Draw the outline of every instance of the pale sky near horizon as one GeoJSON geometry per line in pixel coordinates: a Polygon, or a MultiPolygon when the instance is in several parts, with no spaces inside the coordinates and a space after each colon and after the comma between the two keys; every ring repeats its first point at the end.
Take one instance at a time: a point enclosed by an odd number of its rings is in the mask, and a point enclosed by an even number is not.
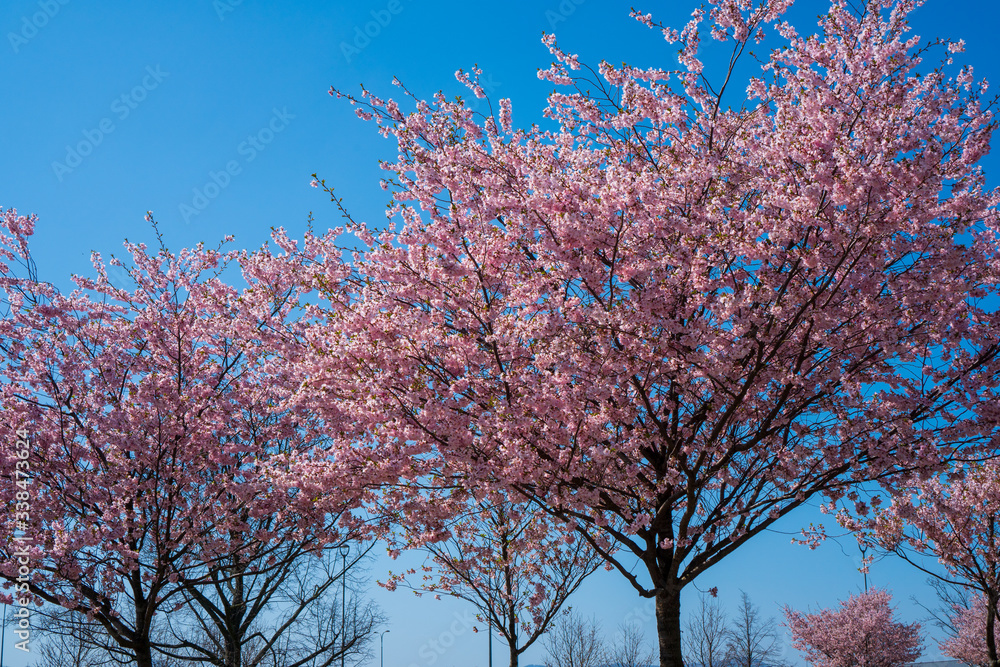
{"type": "MultiPolygon", "coordinates": [[[[309,187],[312,172],[332,184],[356,217],[381,224],[386,200],[377,159],[394,157],[393,145],[356,117],[347,103],[326,94],[331,85],[356,93],[361,83],[386,97],[394,94],[393,75],[423,98],[438,90],[470,97],[454,79],[454,71],[480,65],[491,98],[512,97],[516,124],[538,121],[550,85],[534,75],[552,59],[540,41],[542,31],[556,31],[562,47],[594,65],[601,59],[644,66],[672,63],[674,48],[627,16],[632,5],[680,29],[696,2],[653,0],[513,0],[503,3],[415,0],[336,0],[328,2],[241,0],[182,0],[178,2],[87,3],[80,0],[8,0],[0,5],[0,79],[5,95],[0,136],[0,206],[39,215],[33,249],[42,278],[67,287],[69,273],[90,273],[89,251],[122,254],[121,239],[156,243],[143,214],[152,209],[169,246],[175,249],[235,234],[237,247],[256,248],[277,225],[300,237],[311,211],[319,229],[340,225],[339,214],[322,191],[309,187]]],[[[780,617],[780,604],[801,608],[832,605],[861,588],[860,556],[850,539],[813,550],[789,544],[790,535],[819,516],[805,507],[780,522],[781,532],[758,537],[695,583],[704,590],[717,585],[722,602],[734,611],[741,588],[769,615],[780,617]]],[[[472,611],[465,603],[373,588],[371,593],[389,616],[384,663],[391,667],[486,667],[486,635],[469,628],[472,611]]],[[[967,49],[956,61],[974,65],[978,77],[1000,82],[1000,50],[995,33],[1000,11],[987,0],[931,0],[914,15],[916,34],[966,39],[967,49]]],[[[600,571],[570,601],[575,610],[598,617],[610,635],[624,618],[641,618],[648,642],[656,637],[651,601],[640,599],[619,574],[600,571]]],[[[915,621],[924,614],[908,597],[933,605],[933,594],[919,571],[891,559],[873,565],[869,583],[893,590],[902,620],[915,621]]],[[[793,11],[802,32],[811,31],[825,3],[800,0],[793,11]]],[[[380,556],[372,565],[373,579],[405,565],[380,556]]],[[[8,633],[5,656],[9,667],[26,665],[8,633]]],[[[986,162],[989,184],[1000,185],[1000,163],[993,155],[986,162]]],[[[537,645],[522,658],[522,664],[541,663],[545,652],[537,645]]],[[[506,647],[494,639],[494,664],[503,664],[506,647]]],[[[929,641],[924,660],[939,659],[934,641],[929,641]]],[[[684,599],[689,611],[698,594],[693,588],[684,599]]],[[[801,664],[800,656],[786,647],[786,658],[801,664]]]]}

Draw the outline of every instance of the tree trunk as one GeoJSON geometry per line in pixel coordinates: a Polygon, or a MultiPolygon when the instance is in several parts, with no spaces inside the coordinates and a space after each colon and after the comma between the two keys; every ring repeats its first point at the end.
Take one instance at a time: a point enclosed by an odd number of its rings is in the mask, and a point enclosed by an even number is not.
{"type": "Polygon", "coordinates": [[[1000,667],[1000,661],[998,657],[995,635],[996,611],[998,601],[996,596],[992,594],[987,594],[986,644],[989,663],[990,667],[1000,667]]]}
{"type": "Polygon", "coordinates": [[[136,570],[131,573],[131,586],[133,593],[133,602],[135,613],[134,631],[129,638],[133,649],[136,667],[153,667],[152,648],[150,637],[152,617],[155,612],[151,606],[151,600],[155,600],[155,592],[152,592],[149,598],[145,596],[143,591],[140,572],[136,570]]]}
{"type": "Polygon", "coordinates": [[[231,578],[231,592],[230,600],[226,608],[224,643],[227,654],[225,658],[225,667],[242,667],[243,647],[244,636],[242,630],[246,606],[246,601],[244,597],[244,581],[247,565],[240,560],[238,556],[233,556],[233,564],[226,574],[231,578]]]}
{"type": "Polygon", "coordinates": [[[242,667],[242,648],[239,644],[238,638],[233,633],[225,637],[225,648],[226,654],[224,657],[226,667],[242,667]]]}
{"type": "Polygon", "coordinates": [[[148,642],[144,642],[135,646],[134,655],[137,667],[153,667],[152,652],[151,647],[148,642]]]}
{"type": "Polygon", "coordinates": [[[681,641],[680,589],[662,589],[658,591],[655,600],[655,607],[659,645],[660,667],[683,667],[681,641]]]}
{"type": "Polygon", "coordinates": [[[502,556],[504,560],[505,588],[508,598],[508,605],[506,611],[507,630],[506,637],[509,648],[510,663],[509,667],[518,667],[518,623],[519,617],[518,612],[513,602],[515,598],[514,568],[512,567],[508,551],[510,541],[504,532],[502,546],[502,556]]]}

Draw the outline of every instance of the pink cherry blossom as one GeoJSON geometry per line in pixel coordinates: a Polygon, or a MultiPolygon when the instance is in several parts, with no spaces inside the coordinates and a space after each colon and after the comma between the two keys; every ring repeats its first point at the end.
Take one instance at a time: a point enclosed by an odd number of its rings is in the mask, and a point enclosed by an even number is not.
{"type": "Polygon", "coordinates": [[[975,664],[998,666],[998,610],[1000,606],[1000,520],[996,509],[1000,501],[1000,462],[993,460],[985,463],[954,466],[946,474],[914,479],[902,486],[891,504],[868,521],[844,522],[853,527],[865,527],[871,532],[872,540],[924,569],[914,554],[936,556],[947,573],[930,573],[951,582],[961,584],[978,593],[971,608],[961,613],[954,624],[961,629],[959,638],[949,644],[951,651],[978,656],[975,664]],[[970,646],[978,646],[977,651],[970,653],[970,646]]]}
{"type": "MultiPolygon", "coordinates": [[[[646,69],[604,62],[589,70],[551,34],[543,40],[556,61],[538,75],[555,85],[542,126],[516,127],[510,101],[499,102],[499,117],[482,119],[461,101],[411,99],[413,110],[365,91],[349,102],[398,146],[398,159],[383,164],[391,197],[385,229],[353,220],[344,201],[334,196],[355,238],[322,251],[315,280],[328,299],[310,325],[300,404],[354,426],[350,434],[368,450],[366,475],[397,480],[383,502],[447,519],[448,504],[425,502],[411,487],[475,489],[476,494],[507,493],[567,523],[642,596],[656,599],[662,667],[680,667],[680,596],[685,586],[810,499],[838,502],[867,480],[889,484],[898,472],[942,470],[951,458],[994,450],[1000,422],[1000,314],[984,305],[1000,281],[997,229],[1000,192],[987,189],[979,162],[988,151],[996,121],[968,67],[951,76],[949,42],[911,36],[907,19],[915,1],[871,1],[857,14],[848,3],[833,2],[812,37],[783,22],[758,77],[739,82],[736,61],[790,3],[719,0],[696,12],[679,33],[637,13],[636,19],[681,42],[677,63],[646,69]],[[699,57],[702,34],[732,47],[730,67],[712,72],[699,57]],[[342,279],[341,253],[350,256],[351,277],[342,279]]],[[[475,71],[461,80],[477,91],[475,71]]]]}
{"type": "Polygon", "coordinates": [[[125,280],[112,282],[103,258],[94,254],[95,278],[75,277],[76,290],[66,295],[36,277],[27,245],[35,220],[2,211],[0,293],[7,308],[0,325],[0,372],[1,440],[12,443],[18,430],[29,434],[28,458],[19,458],[9,446],[0,449],[0,505],[10,509],[0,515],[0,576],[15,587],[16,597],[65,606],[99,622],[140,667],[151,667],[154,619],[183,600],[185,588],[209,581],[208,572],[238,562],[256,562],[266,570],[266,555],[293,541],[307,554],[355,534],[350,511],[360,497],[348,459],[328,456],[317,418],[288,402],[299,382],[287,364],[302,355],[296,326],[302,294],[297,247],[278,229],[272,237],[283,253],[264,248],[254,253],[199,246],[176,253],[126,243],[132,261],[125,280]],[[221,277],[233,272],[246,286],[238,290],[221,277]]]}
{"type": "MultiPolygon", "coordinates": [[[[973,597],[969,607],[956,607],[948,617],[957,634],[940,643],[940,649],[943,654],[971,666],[980,667],[990,667],[996,663],[990,658],[986,640],[987,611],[986,607],[988,603],[986,596],[980,594],[973,597]]],[[[1000,629],[994,624],[994,646],[1000,644],[1000,629]]],[[[996,617],[996,609],[992,614],[996,617]]]]}
{"type": "Polygon", "coordinates": [[[385,585],[395,589],[398,585],[434,593],[439,600],[441,592],[473,604],[482,619],[507,642],[510,667],[517,667],[520,655],[538,641],[548,630],[571,595],[603,562],[584,540],[574,537],[563,524],[528,504],[512,502],[498,493],[476,500],[474,496],[453,491],[446,494],[433,493],[425,501],[437,510],[431,514],[413,504],[405,515],[398,517],[397,524],[401,529],[395,539],[411,547],[422,546],[430,556],[423,568],[393,575],[385,585]],[[440,524],[437,518],[443,514],[450,518],[440,524]]]}
{"type": "Polygon", "coordinates": [[[807,661],[815,667],[898,667],[916,661],[922,653],[919,624],[904,624],[894,620],[890,594],[885,590],[873,589],[842,602],[837,610],[825,609],[813,614],[803,614],[785,607],[786,622],[791,632],[793,647],[803,652],[807,661]]]}

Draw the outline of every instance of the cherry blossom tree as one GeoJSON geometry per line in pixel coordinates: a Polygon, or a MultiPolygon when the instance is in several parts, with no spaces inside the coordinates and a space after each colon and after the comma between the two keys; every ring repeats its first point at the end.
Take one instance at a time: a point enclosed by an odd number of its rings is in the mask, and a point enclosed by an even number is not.
{"type": "MultiPolygon", "coordinates": [[[[997,434],[998,316],[982,302],[998,288],[997,191],[988,190],[978,162],[987,152],[995,122],[970,69],[951,65],[962,43],[912,37],[907,20],[916,2],[868,1],[857,11],[838,1],[820,19],[818,35],[805,37],[783,22],[760,75],[746,83],[746,98],[736,98],[739,61],[786,8],[788,1],[717,0],[677,32],[640,13],[634,16],[680,47],[678,69],[601,65],[595,71],[545,37],[557,62],[539,75],[560,88],[549,97],[546,125],[516,129],[509,99],[477,115],[460,100],[414,98],[415,112],[367,91],[349,102],[398,144],[398,159],[385,164],[389,227],[380,231],[351,218],[346,204],[330,190],[357,240],[348,281],[334,261],[323,286],[331,305],[308,335],[312,352],[302,393],[352,415],[370,448],[369,474],[447,486],[511,490],[579,533],[639,594],[655,600],[661,666],[682,666],[680,598],[684,587],[784,516],[818,495],[858,502],[857,484],[943,463],[960,451],[992,445],[997,434]],[[698,57],[706,48],[727,48],[729,67],[713,74],[698,57]],[[429,472],[447,465],[449,475],[436,479],[429,472]]],[[[475,71],[458,75],[478,97],[485,96],[475,71]]]]}
{"type": "MultiPolygon", "coordinates": [[[[1000,462],[991,461],[983,464],[954,466],[949,473],[915,481],[893,500],[891,505],[878,513],[869,524],[871,538],[875,544],[892,551],[925,572],[948,583],[961,585],[980,594],[968,610],[960,613],[956,606],[953,611],[963,624],[955,626],[960,639],[950,645],[968,657],[967,648],[978,643],[984,665],[998,667],[998,612],[1000,608],[1000,521],[996,509],[1000,500],[1000,462]],[[936,557],[945,569],[945,573],[927,568],[920,560],[919,555],[936,557]]],[[[862,524],[845,522],[853,526],[862,524]]]]}
{"type": "MultiPolygon", "coordinates": [[[[986,596],[981,594],[973,597],[969,607],[957,605],[953,608],[949,618],[950,624],[957,634],[940,643],[940,649],[942,653],[973,667],[990,667],[996,664],[989,654],[986,628],[989,615],[986,596]]],[[[994,624],[993,646],[1000,644],[1000,629],[994,624]]],[[[996,618],[996,610],[991,614],[996,618]]]]}
{"type": "Polygon", "coordinates": [[[144,245],[126,243],[132,262],[130,288],[112,285],[100,255],[93,256],[97,278],[74,277],[78,289],[67,295],[36,278],[27,245],[36,220],[6,210],[0,218],[0,283],[8,310],[0,324],[0,403],[5,417],[0,437],[10,443],[15,430],[27,431],[31,442],[27,459],[17,459],[7,447],[0,456],[0,505],[9,509],[0,516],[0,576],[14,585],[17,597],[64,606],[94,620],[141,667],[152,666],[156,616],[183,603],[182,591],[198,583],[217,584],[206,572],[223,573],[233,560],[249,555],[264,575],[290,540],[308,554],[350,535],[351,475],[345,470],[339,491],[329,485],[337,481],[312,415],[284,404],[296,381],[282,364],[298,352],[294,328],[301,295],[296,246],[279,229],[273,237],[285,254],[263,248],[257,254],[199,247],[173,254],[164,247],[152,254],[144,245]],[[247,285],[242,291],[229,285],[222,276],[230,267],[247,285]],[[313,460],[301,457],[314,450],[321,453],[313,460]]]}
{"type": "MultiPolygon", "coordinates": [[[[536,508],[524,503],[515,503],[495,494],[492,498],[462,500],[459,507],[448,510],[448,524],[436,528],[418,525],[411,514],[401,524],[403,531],[399,538],[409,546],[423,544],[431,560],[419,573],[415,568],[391,577],[386,585],[392,589],[400,585],[436,595],[447,594],[473,604],[492,630],[498,631],[509,647],[509,667],[517,667],[520,655],[546,633],[570,596],[603,562],[586,542],[536,508]],[[441,539],[431,537],[435,531],[445,531],[448,536],[441,539]]],[[[450,501],[440,497],[433,502],[437,505],[450,501]]]]}
{"type": "Polygon", "coordinates": [[[886,590],[872,589],[840,603],[839,610],[825,609],[813,614],[804,614],[785,607],[786,621],[792,636],[792,645],[804,653],[807,661],[816,667],[896,667],[915,661],[922,653],[919,624],[904,624],[894,620],[890,594],[886,590]]]}

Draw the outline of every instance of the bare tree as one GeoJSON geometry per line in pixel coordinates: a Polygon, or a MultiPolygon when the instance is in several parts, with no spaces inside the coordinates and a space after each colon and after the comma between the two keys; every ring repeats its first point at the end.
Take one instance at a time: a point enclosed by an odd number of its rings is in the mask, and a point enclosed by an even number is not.
{"type": "Polygon", "coordinates": [[[115,643],[110,641],[105,642],[101,635],[107,635],[99,624],[62,608],[48,607],[45,612],[36,614],[42,639],[37,649],[38,657],[35,667],[105,667],[110,665],[125,664],[117,659],[113,652],[102,645],[115,643]]]}
{"type": "Polygon", "coordinates": [[[335,549],[327,549],[318,554],[301,545],[286,545],[281,552],[263,551],[256,563],[233,557],[232,566],[208,572],[209,586],[201,582],[186,588],[184,608],[166,617],[164,629],[157,636],[156,650],[162,655],[178,661],[224,667],[329,667],[340,662],[342,656],[353,664],[367,660],[376,628],[384,623],[384,617],[376,605],[363,599],[360,590],[365,579],[358,565],[371,548],[364,549],[343,567],[335,549]],[[342,588],[347,588],[348,598],[342,599],[342,588]]]}
{"type": "Polygon", "coordinates": [[[925,581],[934,589],[939,605],[935,608],[928,607],[914,597],[910,599],[930,615],[922,621],[935,624],[950,637],[958,636],[958,631],[953,622],[956,610],[970,609],[972,602],[972,596],[967,588],[932,576],[925,581]]]}
{"type": "Polygon", "coordinates": [[[689,665],[701,667],[728,667],[731,661],[730,651],[731,631],[725,613],[717,599],[710,599],[703,593],[700,598],[700,605],[696,612],[688,618],[685,628],[686,632],[684,662],[689,665]]]}
{"type": "MultiPolygon", "coordinates": [[[[359,664],[370,658],[374,634],[385,619],[378,607],[363,597],[362,590],[367,581],[360,564],[367,550],[362,549],[360,554],[348,562],[346,572],[334,551],[328,550],[324,559],[313,553],[285,554],[275,560],[281,566],[263,567],[259,564],[208,572],[209,585],[190,586],[180,607],[154,617],[154,627],[150,629],[154,667],[172,667],[200,664],[216,667],[334,667],[343,656],[348,664],[359,664]],[[345,579],[348,598],[343,600],[340,593],[345,579]]],[[[37,667],[135,667],[135,657],[113,639],[100,623],[88,620],[84,614],[51,605],[35,612],[40,619],[43,637],[37,667]]],[[[120,612],[127,623],[131,605],[123,604],[120,612]]]]}
{"type": "Polygon", "coordinates": [[[606,652],[606,659],[609,664],[618,667],[647,667],[656,660],[653,650],[646,645],[644,635],[640,627],[633,623],[624,623],[619,626],[619,636],[606,652]]]}
{"type": "MultiPolygon", "coordinates": [[[[327,596],[318,604],[310,604],[296,622],[283,633],[280,640],[271,645],[269,655],[282,656],[283,662],[259,662],[255,667],[331,667],[340,661],[342,655],[348,664],[358,665],[365,663],[373,657],[374,640],[379,627],[386,623],[386,619],[376,604],[363,598],[357,585],[353,590],[349,585],[345,616],[342,616],[340,592],[327,596]],[[341,624],[342,617],[344,632],[341,624]]],[[[310,590],[307,584],[297,586],[295,600],[305,600],[310,590]]]]}
{"type": "Polygon", "coordinates": [[[730,629],[727,643],[730,663],[734,667],[785,667],[787,663],[780,658],[783,652],[776,622],[774,617],[762,618],[759,608],[753,604],[747,594],[741,590],[741,603],[730,629]]]}
{"type": "Polygon", "coordinates": [[[600,625],[594,618],[584,619],[570,612],[556,623],[545,637],[544,645],[548,656],[544,663],[545,667],[598,667],[607,661],[607,654],[601,634],[600,625]]]}
{"type": "MultiPolygon", "coordinates": [[[[38,658],[32,667],[135,667],[136,661],[134,655],[115,640],[97,620],[88,620],[85,615],[54,605],[47,605],[33,612],[33,623],[37,624],[39,640],[35,649],[33,640],[32,653],[37,652],[38,658]]],[[[153,667],[176,667],[176,663],[154,655],[152,663],[153,667]]],[[[132,607],[125,603],[115,612],[127,615],[132,607]]]]}

